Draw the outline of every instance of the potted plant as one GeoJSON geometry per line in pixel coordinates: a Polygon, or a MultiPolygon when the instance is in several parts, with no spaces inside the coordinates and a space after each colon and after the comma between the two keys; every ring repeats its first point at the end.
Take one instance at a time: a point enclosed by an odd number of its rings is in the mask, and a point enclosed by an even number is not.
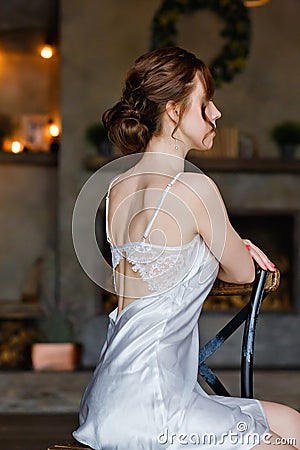
{"type": "Polygon", "coordinates": [[[70,318],[71,312],[69,305],[62,300],[58,300],[55,277],[55,256],[53,251],[49,251],[44,260],[44,264],[41,287],[41,304],[44,314],[39,323],[43,338],[40,342],[34,343],[31,348],[31,357],[32,365],[35,370],[56,370],[63,371],[74,370],[79,363],[80,351],[80,347],[78,343],[74,342],[74,338],[72,322],[70,318]]]}
{"type": "Polygon", "coordinates": [[[271,137],[277,144],[280,149],[282,158],[287,159],[293,159],[296,153],[297,147],[300,143],[300,123],[295,121],[284,121],[284,122],[277,124],[272,128],[271,133],[271,137]]]}
{"type": "Polygon", "coordinates": [[[112,151],[112,146],[109,140],[107,131],[102,123],[98,122],[92,124],[87,127],[85,134],[86,140],[95,147],[98,153],[102,155],[107,156],[111,155],[112,151]]]}

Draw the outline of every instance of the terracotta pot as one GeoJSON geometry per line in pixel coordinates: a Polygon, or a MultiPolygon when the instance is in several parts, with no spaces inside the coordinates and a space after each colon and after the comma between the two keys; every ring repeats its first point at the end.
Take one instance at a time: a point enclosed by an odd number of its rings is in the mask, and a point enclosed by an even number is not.
{"type": "Polygon", "coordinates": [[[79,345],[75,343],[36,343],[32,345],[31,351],[31,355],[32,365],[35,370],[40,371],[70,371],[74,370],[79,362],[79,357],[80,351],[79,345]]]}

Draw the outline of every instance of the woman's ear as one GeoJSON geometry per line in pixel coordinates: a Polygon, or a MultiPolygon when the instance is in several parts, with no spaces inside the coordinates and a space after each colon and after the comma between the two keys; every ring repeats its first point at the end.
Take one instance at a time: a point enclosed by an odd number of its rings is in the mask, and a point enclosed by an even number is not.
{"type": "Polygon", "coordinates": [[[176,124],[178,123],[179,117],[179,108],[177,104],[173,101],[171,100],[167,102],[166,107],[166,111],[170,119],[176,124]]]}

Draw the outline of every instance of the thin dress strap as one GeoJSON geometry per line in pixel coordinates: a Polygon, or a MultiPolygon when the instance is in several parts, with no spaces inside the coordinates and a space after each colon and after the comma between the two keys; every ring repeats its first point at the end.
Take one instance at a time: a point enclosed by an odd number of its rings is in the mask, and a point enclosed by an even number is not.
{"type": "Polygon", "coordinates": [[[166,187],[154,212],[148,223],[143,235],[142,241],[145,242],[145,241],[149,234],[152,226],[159,212],[163,202],[167,194],[172,186],[178,178],[179,176],[182,172],[179,172],[166,187]]]}
{"type": "Polygon", "coordinates": [[[108,216],[109,202],[109,198],[110,192],[112,185],[116,180],[120,178],[122,174],[121,174],[115,178],[110,182],[107,193],[106,198],[106,234],[107,240],[112,246],[113,244],[110,238],[108,228],[108,216]]]}
{"type": "MultiPolygon", "coordinates": [[[[182,172],[180,172],[176,174],[176,175],[172,180],[166,187],[154,212],[144,232],[142,240],[144,242],[149,234],[150,231],[155,219],[156,219],[157,215],[159,212],[163,202],[167,194],[174,183],[182,172]]],[[[122,174],[112,180],[109,186],[108,191],[106,197],[106,232],[107,240],[113,247],[113,244],[110,238],[108,228],[108,218],[109,200],[109,196],[112,185],[118,178],[120,178],[122,174]]]]}

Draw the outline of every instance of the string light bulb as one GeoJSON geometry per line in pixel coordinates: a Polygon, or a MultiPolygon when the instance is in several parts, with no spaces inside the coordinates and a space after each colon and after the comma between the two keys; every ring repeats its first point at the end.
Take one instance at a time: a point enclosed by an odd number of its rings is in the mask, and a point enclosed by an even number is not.
{"type": "Polygon", "coordinates": [[[15,154],[21,153],[23,150],[23,145],[18,141],[13,141],[11,144],[11,152],[15,154]]]}
{"type": "Polygon", "coordinates": [[[52,58],[54,51],[53,52],[53,47],[50,45],[44,45],[41,50],[40,54],[44,59],[48,59],[52,58]]]}
{"type": "Polygon", "coordinates": [[[52,123],[51,123],[49,127],[49,133],[51,137],[58,137],[60,133],[59,130],[58,126],[52,123]]]}

